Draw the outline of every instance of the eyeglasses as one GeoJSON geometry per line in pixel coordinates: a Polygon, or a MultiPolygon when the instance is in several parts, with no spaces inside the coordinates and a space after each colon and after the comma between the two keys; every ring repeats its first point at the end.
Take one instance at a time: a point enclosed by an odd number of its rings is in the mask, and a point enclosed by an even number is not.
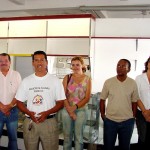
{"type": "Polygon", "coordinates": [[[118,68],[126,69],[128,67],[124,65],[117,65],[117,69],[118,68]]]}

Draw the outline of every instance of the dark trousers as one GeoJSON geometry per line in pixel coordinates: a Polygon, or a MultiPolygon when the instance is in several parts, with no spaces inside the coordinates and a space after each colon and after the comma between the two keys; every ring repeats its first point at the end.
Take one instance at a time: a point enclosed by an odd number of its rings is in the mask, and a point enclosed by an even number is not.
{"type": "Polygon", "coordinates": [[[111,120],[107,118],[104,121],[104,150],[114,150],[115,148],[115,143],[118,135],[119,145],[119,149],[122,150],[130,150],[130,141],[132,136],[134,125],[134,120],[135,122],[134,118],[126,120],[127,121],[120,122],[116,122],[111,120]]]}
{"type": "Polygon", "coordinates": [[[138,150],[150,150],[150,123],[145,120],[144,116],[143,116],[141,111],[138,110],[137,113],[136,118],[136,122],[138,134],[138,150]]]}
{"type": "Polygon", "coordinates": [[[147,125],[146,137],[145,142],[145,149],[143,150],[150,150],[150,122],[147,122],[146,126],[147,125]]]}

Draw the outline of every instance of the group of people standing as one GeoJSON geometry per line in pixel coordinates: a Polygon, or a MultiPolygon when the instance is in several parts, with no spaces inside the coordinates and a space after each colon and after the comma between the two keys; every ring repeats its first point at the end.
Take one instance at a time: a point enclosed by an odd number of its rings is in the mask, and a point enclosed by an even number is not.
{"type": "Polygon", "coordinates": [[[51,149],[58,150],[59,148],[59,133],[57,121],[55,116],[58,111],[63,108],[62,115],[63,124],[64,142],[64,150],[70,150],[72,147],[72,140],[74,136],[75,148],[77,150],[83,149],[83,130],[86,123],[87,114],[85,106],[88,102],[90,98],[91,92],[91,78],[83,73],[83,68],[86,68],[82,57],[74,57],[71,61],[71,65],[72,73],[64,77],[63,83],[55,76],[48,73],[48,62],[46,53],[43,51],[36,51],[32,56],[32,65],[34,69],[34,73],[21,81],[21,77],[19,73],[10,69],[11,59],[9,55],[5,53],[0,54],[0,82],[1,86],[0,95],[0,139],[2,136],[2,131],[5,123],[7,128],[8,138],[8,150],[18,150],[17,141],[18,112],[18,109],[24,113],[26,117],[23,123],[23,134],[24,142],[26,150],[39,150],[39,142],[41,143],[43,150],[47,150],[51,149]]]}
{"type": "MultiPolygon", "coordinates": [[[[46,150],[53,148],[55,150],[59,150],[59,132],[56,117],[55,118],[57,112],[62,109],[63,131],[64,137],[63,150],[72,150],[72,140],[74,137],[75,150],[83,150],[83,133],[87,118],[87,113],[86,106],[89,101],[91,93],[91,78],[87,75],[84,72],[85,65],[82,57],[78,56],[72,58],[71,65],[72,73],[64,77],[63,83],[55,76],[48,73],[48,62],[46,53],[43,51],[36,51],[32,56],[32,65],[34,69],[34,73],[21,81],[21,77],[18,72],[10,69],[11,59],[9,55],[5,53],[0,54],[0,82],[1,86],[0,95],[0,138],[5,124],[6,124],[7,131],[9,140],[8,145],[9,150],[18,150],[17,141],[18,111],[18,109],[24,113],[26,117],[23,123],[23,137],[26,150],[38,150],[40,141],[43,149],[46,150]]],[[[131,64],[129,60],[125,59],[121,59],[118,61],[116,69],[117,75],[105,81],[100,97],[100,113],[104,123],[104,150],[112,150],[114,149],[117,136],[118,136],[120,150],[130,150],[130,142],[134,127],[136,121],[139,136],[138,140],[139,148],[146,150],[150,135],[150,71],[150,56],[145,64],[145,69],[141,75],[137,76],[135,80],[132,79],[126,75],[131,70],[131,64]]]]}

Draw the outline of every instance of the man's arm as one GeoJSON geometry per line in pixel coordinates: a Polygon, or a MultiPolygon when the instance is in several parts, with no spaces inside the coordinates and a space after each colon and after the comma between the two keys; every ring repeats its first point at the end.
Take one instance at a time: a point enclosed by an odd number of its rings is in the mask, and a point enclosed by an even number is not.
{"type": "Polygon", "coordinates": [[[37,122],[37,120],[35,116],[35,113],[28,110],[24,103],[18,100],[17,101],[17,106],[19,109],[21,111],[29,116],[30,116],[31,119],[35,122],[37,122]]]}
{"type": "Polygon", "coordinates": [[[137,107],[137,102],[132,102],[132,107],[133,115],[134,119],[136,117],[137,107]]]}
{"type": "Polygon", "coordinates": [[[103,120],[104,120],[106,116],[105,115],[105,100],[101,99],[100,100],[100,112],[102,119],[103,120]]]}
{"type": "Polygon", "coordinates": [[[57,112],[64,107],[64,100],[58,100],[60,101],[56,101],[56,105],[54,107],[47,111],[48,115],[52,114],[57,112]]]}

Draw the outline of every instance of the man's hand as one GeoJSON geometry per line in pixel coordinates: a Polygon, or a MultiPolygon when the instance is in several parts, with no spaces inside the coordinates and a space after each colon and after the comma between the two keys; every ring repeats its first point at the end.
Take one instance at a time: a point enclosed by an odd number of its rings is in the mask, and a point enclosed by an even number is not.
{"type": "Polygon", "coordinates": [[[48,117],[49,115],[47,111],[43,111],[45,112],[42,112],[38,114],[37,115],[37,122],[39,123],[43,122],[47,119],[47,115],[48,117]]]}
{"type": "Polygon", "coordinates": [[[0,110],[7,116],[11,115],[10,114],[10,110],[13,108],[9,105],[5,105],[1,103],[1,105],[0,110]]]}
{"type": "Polygon", "coordinates": [[[102,114],[101,112],[101,117],[104,122],[105,117],[106,118],[105,114],[102,114]]]}
{"type": "Polygon", "coordinates": [[[32,121],[36,123],[38,123],[37,121],[37,117],[36,119],[35,114],[37,113],[30,111],[29,115],[32,121]]]}

